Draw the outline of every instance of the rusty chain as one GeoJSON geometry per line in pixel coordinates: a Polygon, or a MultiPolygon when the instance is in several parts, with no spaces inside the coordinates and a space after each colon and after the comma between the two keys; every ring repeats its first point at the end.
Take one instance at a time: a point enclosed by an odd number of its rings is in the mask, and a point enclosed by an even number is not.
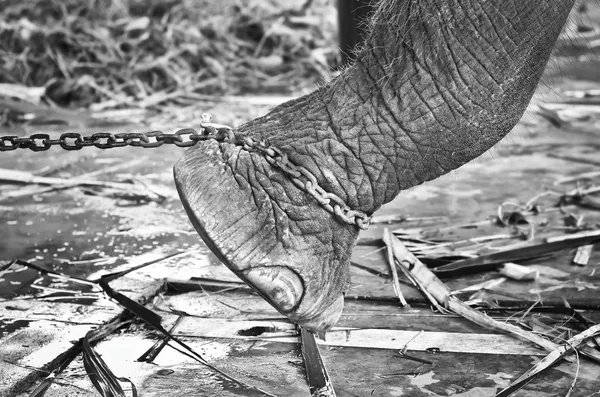
{"type": "Polygon", "coordinates": [[[83,148],[92,146],[101,149],[107,149],[126,146],[149,148],[159,147],[165,144],[173,144],[179,147],[191,147],[200,141],[213,140],[230,143],[243,147],[244,150],[258,152],[264,155],[267,162],[289,176],[294,185],[308,193],[328,212],[337,216],[346,223],[354,225],[363,230],[368,228],[371,218],[363,212],[351,209],[338,195],[325,191],[319,184],[314,174],[304,167],[295,164],[279,149],[247,136],[236,136],[232,128],[227,126],[211,123],[209,115],[203,114],[199,133],[196,129],[188,128],[181,129],[173,133],[166,133],[157,130],[145,133],[109,133],[105,132],[95,133],[88,136],[73,132],[62,133],[57,139],[50,138],[49,134],[33,134],[28,137],[8,136],[0,136],[0,152],[22,149],[29,149],[36,152],[49,150],[52,146],[59,146],[65,150],[79,150],[83,148]]]}

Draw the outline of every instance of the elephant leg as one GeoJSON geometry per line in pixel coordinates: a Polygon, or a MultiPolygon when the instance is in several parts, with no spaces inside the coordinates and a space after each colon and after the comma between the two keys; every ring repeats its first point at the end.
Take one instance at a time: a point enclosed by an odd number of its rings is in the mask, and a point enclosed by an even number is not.
{"type": "Polygon", "coordinates": [[[337,321],[343,306],[343,293],[349,285],[348,262],[358,231],[356,226],[341,223],[324,210],[315,200],[293,184],[288,176],[271,166],[261,154],[246,151],[238,146],[208,141],[200,144],[198,150],[188,151],[175,167],[176,185],[187,213],[202,239],[221,261],[283,314],[310,329],[324,330],[337,321]]]}
{"type": "MultiPolygon", "coordinates": [[[[481,0],[382,0],[377,3],[365,45],[357,54],[355,63],[332,81],[308,95],[278,106],[266,115],[240,126],[235,132],[238,136],[265,141],[287,155],[292,163],[305,168],[325,191],[334,194],[351,208],[369,215],[404,190],[435,178],[459,167],[485,152],[511,130],[525,111],[574,0],[481,0]]],[[[261,152],[247,150],[230,142],[205,142],[192,147],[175,166],[175,181],[184,206],[197,231],[208,246],[229,268],[283,314],[308,329],[320,331],[330,328],[338,320],[349,283],[349,261],[359,230],[324,208],[316,199],[279,168],[273,167],[261,152]]]]}

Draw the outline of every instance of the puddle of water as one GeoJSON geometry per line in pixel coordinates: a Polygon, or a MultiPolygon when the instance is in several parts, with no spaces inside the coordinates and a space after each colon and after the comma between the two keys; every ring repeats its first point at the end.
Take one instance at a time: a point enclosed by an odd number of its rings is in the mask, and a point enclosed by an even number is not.
{"type": "MultiPolygon", "coordinates": [[[[101,296],[87,295],[95,291],[92,286],[61,279],[54,278],[47,275],[42,275],[36,270],[23,266],[13,265],[3,273],[0,279],[0,299],[10,300],[19,297],[33,297],[37,296],[45,299],[59,302],[76,303],[87,305],[94,303],[101,296]]],[[[53,269],[50,265],[48,269],[53,269]]]]}
{"type": "Polygon", "coordinates": [[[7,335],[15,332],[20,329],[27,328],[32,321],[26,320],[21,320],[9,321],[0,319],[0,339],[7,335]]]}
{"type": "Polygon", "coordinates": [[[29,296],[39,291],[31,287],[31,284],[40,277],[39,273],[37,271],[19,266],[13,265],[0,277],[0,298],[8,300],[20,296],[29,296]]]}
{"type": "Polygon", "coordinates": [[[264,394],[252,389],[243,386],[235,382],[215,374],[211,374],[210,376],[214,381],[217,384],[221,387],[223,391],[226,391],[238,396],[260,397],[264,396],[264,394]]]}
{"type": "Polygon", "coordinates": [[[426,373],[411,378],[410,381],[411,385],[417,386],[420,388],[434,384],[440,382],[440,380],[434,379],[434,375],[435,375],[433,371],[426,373]]]}
{"type": "Polygon", "coordinates": [[[280,355],[293,354],[297,356],[301,354],[300,344],[282,343],[274,342],[258,341],[249,348],[243,345],[237,346],[234,345],[229,355],[232,357],[268,357],[275,354],[280,355]]]}
{"type": "Polygon", "coordinates": [[[238,331],[238,335],[245,336],[257,336],[261,335],[265,333],[274,332],[276,332],[280,331],[278,328],[274,327],[259,326],[255,326],[247,329],[241,330],[238,331]]]}

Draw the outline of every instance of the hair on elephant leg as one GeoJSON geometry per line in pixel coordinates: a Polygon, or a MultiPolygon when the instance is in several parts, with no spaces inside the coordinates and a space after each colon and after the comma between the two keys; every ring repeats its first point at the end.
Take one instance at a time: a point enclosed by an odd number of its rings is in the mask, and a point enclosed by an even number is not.
{"type": "MultiPolygon", "coordinates": [[[[403,190],[430,180],[459,167],[485,152],[513,128],[525,110],[574,1],[570,0],[481,0],[380,0],[371,22],[371,31],[354,64],[330,82],[310,94],[280,105],[264,116],[242,125],[235,131],[238,136],[267,141],[287,156],[295,164],[306,168],[325,191],[336,195],[353,209],[371,214],[403,190]]],[[[272,166],[260,152],[246,150],[229,142],[205,142],[192,147],[175,166],[175,180],[185,208],[197,231],[208,246],[230,269],[287,317],[310,330],[328,330],[337,320],[343,307],[343,296],[349,285],[349,261],[358,233],[357,227],[343,222],[319,203],[314,196],[297,186],[286,173],[272,166]]]]}

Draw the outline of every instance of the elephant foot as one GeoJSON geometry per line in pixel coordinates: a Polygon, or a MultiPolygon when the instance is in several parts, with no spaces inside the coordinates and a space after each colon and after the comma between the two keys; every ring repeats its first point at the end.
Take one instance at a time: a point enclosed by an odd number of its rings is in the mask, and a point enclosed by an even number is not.
{"type": "Polygon", "coordinates": [[[325,331],[335,324],[343,310],[343,296],[349,285],[349,259],[358,234],[357,227],[343,223],[319,206],[315,199],[297,188],[286,175],[271,166],[260,153],[247,151],[231,144],[206,141],[192,147],[174,167],[175,182],[185,209],[196,230],[209,248],[224,264],[282,314],[307,329],[317,332],[325,331]]]}

